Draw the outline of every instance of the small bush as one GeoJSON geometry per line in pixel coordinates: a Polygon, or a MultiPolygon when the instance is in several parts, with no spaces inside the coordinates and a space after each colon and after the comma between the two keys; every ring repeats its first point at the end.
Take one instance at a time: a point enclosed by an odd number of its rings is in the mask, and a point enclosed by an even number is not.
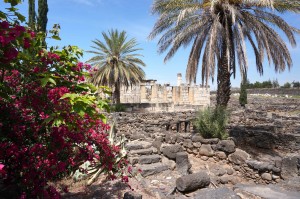
{"type": "Polygon", "coordinates": [[[292,85],[293,83],[293,88],[300,88],[300,82],[299,81],[297,82],[293,81],[292,85]]]}
{"type": "Polygon", "coordinates": [[[240,92],[239,102],[241,106],[245,107],[245,106],[247,103],[247,92],[245,83],[241,83],[240,92]]]}
{"type": "Polygon", "coordinates": [[[291,83],[287,82],[280,88],[291,88],[291,83]]]}
{"type": "Polygon", "coordinates": [[[111,110],[113,112],[125,112],[126,108],[124,105],[120,104],[114,104],[116,105],[112,105],[111,110]]]}
{"type": "Polygon", "coordinates": [[[228,121],[229,115],[226,109],[221,107],[218,107],[214,109],[212,108],[207,108],[204,110],[199,112],[196,120],[195,123],[196,130],[205,138],[214,138],[225,139],[229,136],[226,130],[226,125],[228,121]]]}

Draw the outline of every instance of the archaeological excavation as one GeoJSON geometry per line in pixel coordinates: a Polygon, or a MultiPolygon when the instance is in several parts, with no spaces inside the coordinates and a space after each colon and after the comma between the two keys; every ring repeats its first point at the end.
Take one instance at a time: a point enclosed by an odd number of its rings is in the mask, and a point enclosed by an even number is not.
{"type": "MultiPolygon", "coordinates": [[[[256,198],[278,198],[295,199],[300,197],[300,180],[299,176],[300,160],[300,99],[279,97],[275,98],[265,98],[261,96],[249,96],[249,102],[246,108],[240,107],[235,96],[231,99],[229,108],[231,112],[230,122],[227,128],[230,137],[224,141],[216,138],[205,139],[193,130],[193,122],[196,112],[192,110],[172,112],[147,113],[135,112],[113,113],[111,117],[117,124],[117,135],[124,134],[128,140],[126,146],[130,163],[142,188],[132,193],[135,198],[175,198],[256,198]],[[140,190],[147,190],[146,192],[140,190]]],[[[212,99],[212,105],[214,102],[214,96],[212,99]]]]}

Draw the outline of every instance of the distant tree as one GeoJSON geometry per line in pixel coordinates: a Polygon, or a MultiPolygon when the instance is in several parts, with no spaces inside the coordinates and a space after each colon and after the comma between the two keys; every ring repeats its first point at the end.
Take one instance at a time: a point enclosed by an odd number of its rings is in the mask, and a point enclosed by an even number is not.
{"type": "Polygon", "coordinates": [[[97,39],[92,42],[96,45],[91,47],[95,49],[94,51],[87,51],[96,55],[87,61],[94,67],[98,69],[93,75],[90,80],[94,84],[98,86],[109,86],[114,89],[113,100],[114,103],[119,104],[120,102],[120,90],[121,86],[125,86],[127,88],[130,86],[140,82],[145,76],[143,69],[139,66],[145,66],[145,64],[142,60],[138,58],[141,54],[136,54],[136,51],[142,50],[137,47],[137,43],[135,39],[131,39],[127,41],[126,31],[119,32],[118,30],[110,30],[108,36],[105,32],[101,32],[105,42],[105,43],[97,39]]]}
{"type": "Polygon", "coordinates": [[[262,88],[262,83],[261,83],[257,81],[253,84],[253,88],[262,88]]]}
{"type": "Polygon", "coordinates": [[[293,88],[300,88],[300,82],[299,81],[297,82],[293,81],[292,85],[293,83],[293,88]]]}
{"type": "Polygon", "coordinates": [[[272,87],[275,88],[279,88],[280,86],[277,79],[275,80],[273,80],[272,83],[272,87]]]}
{"type": "Polygon", "coordinates": [[[248,78],[245,83],[246,88],[249,89],[254,88],[254,86],[250,81],[248,78]]]}
{"type": "Polygon", "coordinates": [[[35,0],[28,0],[28,4],[29,8],[28,13],[28,23],[29,27],[33,30],[35,30],[36,19],[35,4],[35,0]]]}
{"type": "Polygon", "coordinates": [[[246,107],[245,106],[247,103],[247,86],[246,81],[242,81],[241,83],[240,90],[239,102],[242,107],[246,107]]]}
{"type": "Polygon", "coordinates": [[[291,83],[287,82],[281,87],[284,88],[291,88],[291,83]]]}
{"type": "Polygon", "coordinates": [[[261,88],[272,88],[273,85],[272,84],[271,80],[267,80],[269,81],[263,81],[261,85],[261,88]]]}

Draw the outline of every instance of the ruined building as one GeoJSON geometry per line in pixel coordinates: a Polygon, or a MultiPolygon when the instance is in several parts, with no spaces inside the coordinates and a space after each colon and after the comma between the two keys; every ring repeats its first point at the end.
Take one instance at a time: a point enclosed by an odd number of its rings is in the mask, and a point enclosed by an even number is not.
{"type": "Polygon", "coordinates": [[[182,76],[180,72],[177,76],[177,86],[172,86],[168,84],[161,85],[156,83],[157,80],[145,80],[138,85],[127,88],[129,89],[123,88],[121,90],[121,103],[128,104],[127,107],[131,107],[133,109],[143,109],[149,111],[172,111],[188,109],[197,109],[197,110],[210,105],[210,89],[204,86],[196,85],[188,85],[182,83],[182,76]]]}

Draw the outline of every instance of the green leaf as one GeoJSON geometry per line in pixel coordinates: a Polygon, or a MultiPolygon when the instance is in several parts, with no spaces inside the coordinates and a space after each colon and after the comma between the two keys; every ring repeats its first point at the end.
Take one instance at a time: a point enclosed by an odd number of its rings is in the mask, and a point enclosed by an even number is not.
{"type": "Polygon", "coordinates": [[[53,84],[56,85],[56,81],[52,78],[49,77],[48,81],[53,84]]]}
{"type": "Polygon", "coordinates": [[[20,3],[21,3],[21,0],[4,0],[5,3],[9,3],[12,5],[10,6],[15,6],[20,3]]]}
{"type": "Polygon", "coordinates": [[[47,124],[53,120],[53,117],[48,117],[48,118],[44,120],[44,124],[45,123],[47,124]]]}
{"type": "Polygon", "coordinates": [[[90,88],[91,87],[87,84],[83,84],[85,83],[81,84],[78,84],[77,87],[80,88],[85,89],[86,90],[90,88]]]}
{"type": "Polygon", "coordinates": [[[15,12],[16,17],[17,15],[18,20],[22,21],[20,22],[25,22],[25,17],[21,14],[17,12],[15,12]]]}
{"type": "Polygon", "coordinates": [[[14,7],[9,7],[11,8],[6,8],[8,11],[13,12],[17,11],[18,9],[14,7]]]}
{"type": "Polygon", "coordinates": [[[41,86],[44,87],[46,86],[48,82],[52,83],[52,84],[56,85],[56,83],[54,79],[48,76],[47,76],[41,79],[41,86]]]}
{"type": "Polygon", "coordinates": [[[0,19],[6,19],[6,17],[5,12],[4,14],[1,10],[0,13],[0,19]]]}
{"type": "Polygon", "coordinates": [[[107,119],[105,115],[101,114],[100,114],[99,118],[100,116],[100,118],[103,122],[104,123],[106,124],[107,123],[107,119]]]}
{"type": "Polygon", "coordinates": [[[48,81],[47,77],[43,78],[41,80],[41,86],[44,87],[45,87],[48,81]]]}
{"type": "Polygon", "coordinates": [[[85,112],[86,108],[80,103],[76,103],[73,107],[74,111],[80,115],[82,118],[85,114],[85,112]]]}
{"type": "Polygon", "coordinates": [[[50,38],[57,40],[61,40],[61,38],[59,37],[60,36],[54,35],[50,38]]]}
{"type": "Polygon", "coordinates": [[[60,99],[71,98],[69,99],[73,101],[75,98],[76,97],[78,97],[78,94],[68,93],[64,94],[60,99]]]}
{"type": "Polygon", "coordinates": [[[96,92],[97,91],[97,87],[92,84],[88,84],[88,85],[92,92],[96,92]]]}
{"type": "Polygon", "coordinates": [[[58,127],[63,124],[65,124],[64,120],[62,119],[64,118],[59,117],[57,118],[55,118],[53,122],[53,125],[52,126],[58,127]]]}

